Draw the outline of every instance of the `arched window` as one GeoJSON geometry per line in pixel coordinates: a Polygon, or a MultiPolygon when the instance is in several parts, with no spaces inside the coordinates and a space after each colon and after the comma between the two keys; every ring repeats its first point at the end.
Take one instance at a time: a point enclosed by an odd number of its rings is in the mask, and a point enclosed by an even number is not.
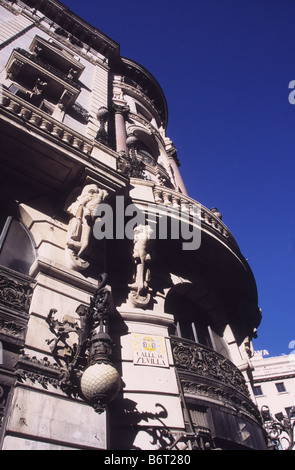
{"type": "Polygon", "coordinates": [[[20,222],[11,216],[0,218],[0,265],[24,274],[28,274],[31,266],[36,258],[36,251],[29,233],[25,226],[20,222]]]}
{"type": "Polygon", "coordinates": [[[154,156],[151,151],[144,143],[139,141],[136,146],[136,151],[138,156],[139,155],[141,157],[144,162],[152,166],[155,166],[157,162],[157,157],[154,156]]]}

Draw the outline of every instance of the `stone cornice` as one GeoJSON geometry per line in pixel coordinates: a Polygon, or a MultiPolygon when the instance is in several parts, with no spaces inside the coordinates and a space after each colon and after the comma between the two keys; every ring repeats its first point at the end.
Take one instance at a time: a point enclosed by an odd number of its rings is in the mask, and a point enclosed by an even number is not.
{"type": "Polygon", "coordinates": [[[96,28],[92,26],[73,12],[59,1],[55,0],[24,0],[15,2],[37,10],[47,17],[47,18],[55,23],[71,37],[73,37],[78,41],[80,41],[108,58],[109,58],[119,55],[119,44],[113,40],[96,28]]]}
{"type": "Polygon", "coordinates": [[[153,311],[148,310],[144,311],[139,308],[132,308],[132,310],[128,308],[124,308],[124,306],[122,306],[117,308],[117,309],[121,316],[125,321],[145,323],[164,326],[168,327],[174,323],[174,319],[173,315],[167,314],[166,313],[162,314],[157,313],[153,311]]]}

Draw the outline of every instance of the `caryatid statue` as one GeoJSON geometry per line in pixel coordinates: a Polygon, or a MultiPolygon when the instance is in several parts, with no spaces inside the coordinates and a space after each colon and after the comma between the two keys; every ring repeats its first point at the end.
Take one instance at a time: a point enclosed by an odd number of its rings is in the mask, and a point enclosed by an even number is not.
{"type": "Polygon", "coordinates": [[[68,259],[71,267],[78,270],[86,269],[90,264],[84,258],[88,248],[91,232],[95,222],[97,207],[104,201],[108,194],[105,190],[101,189],[95,184],[89,184],[84,187],[81,193],[68,209],[68,211],[73,217],[70,221],[68,228],[67,241],[66,240],[68,259]]]}
{"type": "Polygon", "coordinates": [[[150,277],[150,265],[151,261],[150,246],[150,238],[153,231],[149,225],[139,225],[134,228],[134,240],[133,257],[136,269],[135,274],[135,282],[129,286],[131,290],[130,299],[134,305],[139,307],[143,306],[147,306],[150,300],[150,290],[149,285],[150,277]]]}

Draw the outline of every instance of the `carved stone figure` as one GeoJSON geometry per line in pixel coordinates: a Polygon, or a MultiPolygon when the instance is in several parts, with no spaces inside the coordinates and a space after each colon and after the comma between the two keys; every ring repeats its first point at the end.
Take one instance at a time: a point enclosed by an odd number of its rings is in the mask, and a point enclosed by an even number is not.
{"type": "Polygon", "coordinates": [[[130,299],[135,306],[146,306],[150,300],[149,286],[150,276],[150,264],[151,260],[150,247],[150,238],[153,231],[149,225],[139,225],[134,228],[134,242],[133,257],[136,269],[135,276],[135,282],[129,286],[131,290],[130,299]]]}
{"type": "Polygon", "coordinates": [[[68,210],[73,216],[68,227],[67,242],[67,249],[68,259],[71,267],[78,270],[85,269],[89,266],[89,262],[84,259],[88,248],[91,233],[96,217],[96,212],[98,205],[104,201],[108,194],[107,191],[101,189],[95,184],[89,184],[84,187],[80,196],[78,196],[75,202],[71,204],[68,210]]]}
{"type": "Polygon", "coordinates": [[[48,83],[39,78],[37,78],[37,79],[34,86],[32,91],[32,95],[41,95],[43,92],[45,88],[48,84],[48,83]]]}

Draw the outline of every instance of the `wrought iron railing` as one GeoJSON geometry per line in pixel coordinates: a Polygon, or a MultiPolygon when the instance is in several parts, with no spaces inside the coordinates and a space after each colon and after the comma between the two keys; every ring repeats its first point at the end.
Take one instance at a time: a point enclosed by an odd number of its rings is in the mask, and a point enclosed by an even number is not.
{"type": "Polygon", "coordinates": [[[192,395],[202,399],[210,399],[239,410],[249,415],[256,420],[260,421],[259,411],[251,399],[249,390],[242,372],[228,359],[215,351],[205,346],[186,339],[175,337],[171,337],[172,352],[175,366],[178,372],[183,392],[187,395],[192,395]]]}

